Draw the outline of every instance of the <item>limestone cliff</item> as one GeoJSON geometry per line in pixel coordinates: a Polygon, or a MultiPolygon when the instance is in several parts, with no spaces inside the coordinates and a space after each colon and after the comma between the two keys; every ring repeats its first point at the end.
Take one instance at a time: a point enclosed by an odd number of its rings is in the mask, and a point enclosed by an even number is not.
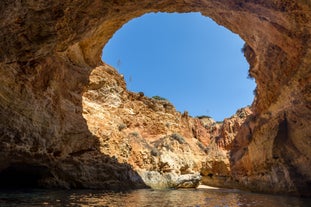
{"type": "Polygon", "coordinates": [[[285,193],[310,196],[311,180],[311,127],[311,70],[311,3],[305,0],[234,0],[230,1],[192,0],[135,1],[113,0],[76,0],[72,1],[30,0],[3,0],[0,4],[0,156],[0,178],[4,186],[18,181],[17,177],[22,174],[29,178],[25,186],[37,182],[41,185],[48,186],[111,188],[143,187],[151,175],[162,180],[172,176],[173,183],[164,183],[165,186],[190,186],[200,179],[196,172],[211,178],[218,174],[234,181],[237,186],[249,188],[255,191],[285,193]],[[200,12],[241,36],[245,41],[244,53],[250,65],[250,74],[257,82],[256,96],[251,113],[245,112],[247,116],[224,121],[224,125],[207,125],[203,120],[193,119],[176,111],[170,103],[151,99],[127,91],[121,76],[102,62],[100,56],[103,46],[120,27],[128,21],[147,12],[200,12]],[[218,157],[222,160],[213,163],[218,157]]]}
{"type": "Polygon", "coordinates": [[[219,185],[219,177],[223,178],[230,183],[230,172],[229,151],[236,134],[246,118],[251,112],[249,108],[238,110],[237,114],[227,119],[222,123],[217,123],[210,118],[206,117],[193,118],[184,113],[177,112],[169,101],[146,97],[141,93],[133,93],[126,90],[126,85],[122,76],[117,73],[115,69],[106,64],[94,69],[90,75],[89,84],[83,95],[83,115],[92,134],[99,138],[100,152],[107,155],[113,155],[118,162],[130,164],[148,186],[155,188],[182,187],[194,187],[199,184],[201,175],[205,178],[214,177],[204,181],[209,184],[219,185]]]}

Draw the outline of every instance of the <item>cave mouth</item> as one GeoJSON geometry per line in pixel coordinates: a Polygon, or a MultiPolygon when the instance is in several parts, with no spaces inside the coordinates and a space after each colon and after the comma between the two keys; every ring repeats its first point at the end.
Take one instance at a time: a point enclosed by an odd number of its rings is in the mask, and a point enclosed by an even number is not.
{"type": "Polygon", "coordinates": [[[117,69],[124,76],[128,90],[138,93],[142,92],[149,97],[162,97],[170,101],[179,112],[188,111],[191,116],[198,116],[207,115],[220,122],[235,113],[239,109],[252,104],[254,97],[255,81],[248,76],[249,65],[244,56],[242,49],[245,43],[241,38],[224,27],[220,26],[211,19],[196,12],[189,13],[147,13],[140,17],[131,20],[118,30],[105,46],[102,55],[102,60],[117,69]]]}
{"type": "Polygon", "coordinates": [[[11,189],[32,188],[42,188],[42,185],[43,186],[41,182],[42,180],[52,176],[48,167],[40,165],[36,165],[23,163],[14,163],[9,166],[5,169],[0,172],[0,189],[11,189]]]}

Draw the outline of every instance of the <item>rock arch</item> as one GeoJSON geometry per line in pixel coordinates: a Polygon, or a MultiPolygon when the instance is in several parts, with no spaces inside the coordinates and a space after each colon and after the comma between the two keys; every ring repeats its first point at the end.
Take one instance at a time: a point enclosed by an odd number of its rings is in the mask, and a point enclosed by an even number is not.
{"type": "MultiPolygon", "coordinates": [[[[88,85],[88,78],[94,68],[101,65],[100,55],[103,47],[116,30],[129,20],[149,12],[200,12],[241,36],[247,44],[244,49],[245,55],[250,64],[250,75],[254,77],[257,83],[256,98],[253,104],[254,115],[250,116],[238,132],[231,149],[231,176],[239,181],[239,185],[246,186],[258,191],[290,193],[308,195],[311,181],[310,167],[311,163],[310,122],[311,118],[310,103],[311,28],[311,4],[304,0],[294,1],[285,0],[263,1],[254,0],[234,1],[198,1],[190,0],[136,1],[114,0],[107,1],[93,0],[59,1],[5,0],[0,3],[1,28],[0,33],[0,130],[1,147],[0,170],[5,169],[10,163],[21,162],[26,159],[34,165],[46,164],[55,176],[55,185],[60,185],[57,179],[66,177],[68,185],[76,186],[99,187],[107,186],[101,175],[108,172],[95,173],[90,166],[94,164],[92,160],[98,159],[95,165],[104,166],[109,162],[119,164],[119,169],[130,169],[130,167],[99,154],[100,146],[97,135],[91,132],[83,116],[82,93],[91,88],[98,87],[105,82],[95,80],[94,85],[88,85]],[[73,169],[80,173],[86,171],[99,175],[95,176],[68,173],[73,169]]],[[[110,176],[121,182],[130,174],[117,173],[110,176]]],[[[113,71],[107,70],[107,77],[115,75],[113,71]]],[[[141,98],[132,94],[131,101],[141,98]]],[[[152,108],[158,106],[145,100],[152,108]]],[[[122,80],[118,80],[122,86],[117,89],[123,91],[122,80]]],[[[171,110],[168,104],[163,110],[171,110]]]]}

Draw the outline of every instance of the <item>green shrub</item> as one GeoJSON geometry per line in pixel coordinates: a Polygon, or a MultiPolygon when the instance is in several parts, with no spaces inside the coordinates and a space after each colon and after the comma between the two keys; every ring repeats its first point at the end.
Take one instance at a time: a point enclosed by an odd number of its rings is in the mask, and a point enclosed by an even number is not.
{"type": "Polygon", "coordinates": [[[156,157],[157,156],[160,154],[157,148],[152,148],[151,153],[151,155],[156,157]]]}
{"type": "Polygon", "coordinates": [[[121,131],[126,128],[128,127],[126,125],[122,123],[123,124],[119,124],[118,129],[120,131],[121,131]]]}
{"type": "Polygon", "coordinates": [[[185,143],[185,139],[180,135],[177,133],[175,133],[171,135],[171,137],[179,142],[179,144],[184,144],[185,143]]]}
{"type": "Polygon", "coordinates": [[[133,132],[131,133],[130,134],[130,135],[135,137],[139,137],[139,133],[137,132],[133,132]]]}
{"type": "Polygon", "coordinates": [[[169,101],[167,99],[160,96],[153,96],[152,98],[156,100],[160,100],[169,101]]]}
{"type": "Polygon", "coordinates": [[[244,54],[246,50],[247,46],[246,42],[241,49],[241,52],[244,54]]]}
{"type": "Polygon", "coordinates": [[[208,150],[207,149],[203,144],[204,143],[202,143],[199,141],[198,140],[197,144],[201,150],[205,152],[206,154],[208,150]]]}
{"type": "Polygon", "coordinates": [[[202,116],[197,116],[198,119],[209,118],[213,118],[211,116],[205,115],[200,115],[202,116]]]}

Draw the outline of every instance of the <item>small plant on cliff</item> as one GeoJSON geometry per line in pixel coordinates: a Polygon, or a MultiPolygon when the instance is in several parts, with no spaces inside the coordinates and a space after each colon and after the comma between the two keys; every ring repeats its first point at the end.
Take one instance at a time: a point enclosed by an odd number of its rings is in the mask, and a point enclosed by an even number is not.
{"type": "Polygon", "coordinates": [[[152,148],[151,153],[152,156],[158,156],[160,153],[157,148],[152,148]]]}
{"type": "Polygon", "coordinates": [[[244,54],[246,50],[247,46],[246,42],[241,49],[241,52],[244,54]]]}
{"type": "Polygon", "coordinates": [[[126,125],[122,123],[123,124],[119,124],[118,129],[120,131],[121,131],[126,128],[128,127],[126,125]]]}
{"type": "Polygon", "coordinates": [[[198,140],[197,144],[200,149],[204,151],[205,151],[205,146],[199,141],[198,140]]]}
{"type": "Polygon", "coordinates": [[[152,98],[156,100],[158,100],[169,101],[167,99],[160,96],[153,96],[152,98]]]}
{"type": "Polygon", "coordinates": [[[253,80],[254,78],[251,73],[249,69],[247,79],[253,80]]]}
{"type": "Polygon", "coordinates": [[[200,115],[202,116],[197,116],[198,119],[210,118],[209,119],[213,117],[206,115],[200,115]]]}
{"type": "Polygon", "coordinates": [[[139,137],[139,133],[137,132],[133,132],[131,133],[130,134],[130,135],[135,137],[139,137]]]}
{"type": "Polygon", "coordinates": [[[184,144],[185,143],[185,139],[179,134],[177,133],[175,133],[171,135],[171,137],[179,142],[179,144],[184,144]]]}

